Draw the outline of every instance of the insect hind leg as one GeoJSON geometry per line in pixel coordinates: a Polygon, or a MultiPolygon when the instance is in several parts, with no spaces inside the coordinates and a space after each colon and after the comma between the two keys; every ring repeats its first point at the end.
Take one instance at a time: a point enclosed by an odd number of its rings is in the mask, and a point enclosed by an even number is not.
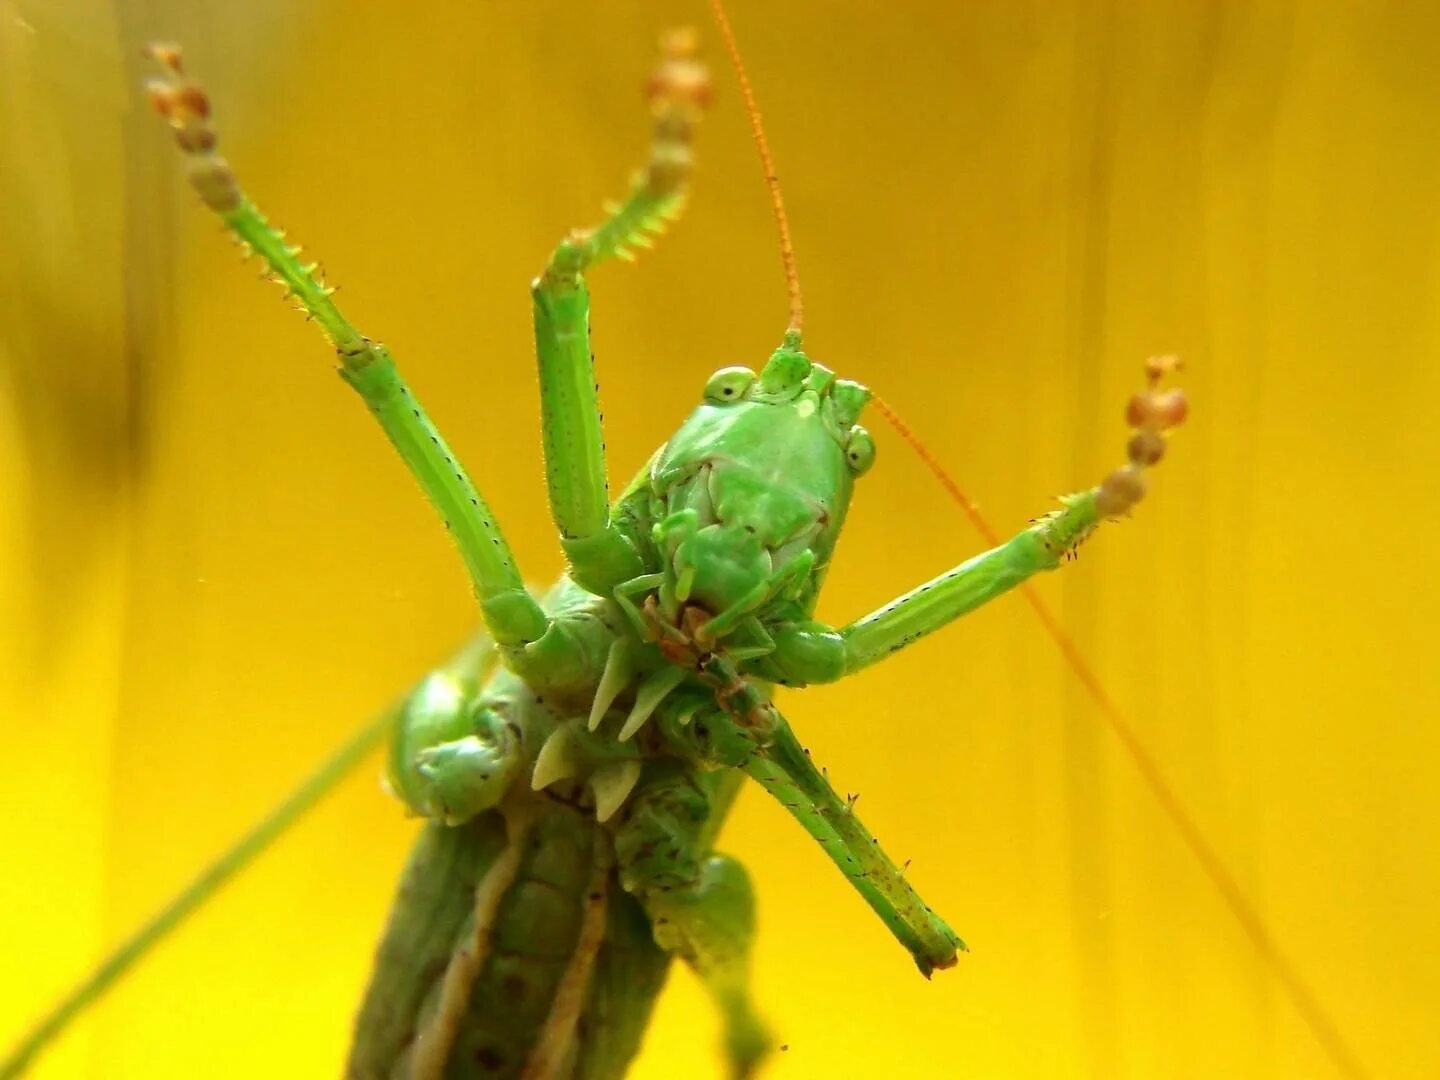
{"type": "Polygon", "coordinates": [[[696,972],[722,1015],[726,1051],[733,1077],[750,1077],[773,1047],[773,1039],[754,1008],[749,985],[750,958],[755,928],[754,893],[747,873],[737,859],[707,851],[710,819],[715,806],[703,779],[684,769],[661,766],[644,779],[615,833],[617,862],[623,887],[638,899],[650,920],[655,941],[662,948],[681,957],[696,972]]]}

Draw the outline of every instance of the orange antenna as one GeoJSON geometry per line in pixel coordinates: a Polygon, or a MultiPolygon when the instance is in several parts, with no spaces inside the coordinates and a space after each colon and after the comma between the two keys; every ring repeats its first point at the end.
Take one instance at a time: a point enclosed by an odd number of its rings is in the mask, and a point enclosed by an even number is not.
{"type": "Polygon", "coordinates": [[[735,37],[721,0],[710,0],[711,9],[722,36],[737,79],[769,191],[778,230],[781,255],[786,279],[789,301],[789,322],[784,339],[789,347],[799,347],[803,328],[803,304],[792,241],[778,178],[766,138],[761,117],[735,37]]]}
{"type": "MultiPolygon", "coordinates": [[[[1280,984],[1288,998],[1340,1074],[1350,1079],[1367,1075],[1336,1024],[1289,957],[1178,793],[1172,788],[1160,766],[1042,597],[1028,582],[1017,587],[1074,672],[1155,799],[1255,949],[1280,984]]],[[[870,401],[903,440],[908,443],[990,546],[998,546],[1001,540],[975,504],[941,465],[937,457],[886,402],[874,395],[870,401]]]]}

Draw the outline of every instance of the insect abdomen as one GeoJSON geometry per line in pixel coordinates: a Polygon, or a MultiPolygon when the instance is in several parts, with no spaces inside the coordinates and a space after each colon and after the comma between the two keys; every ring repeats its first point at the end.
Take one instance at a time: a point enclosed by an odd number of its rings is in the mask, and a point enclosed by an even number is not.
{"type": "Polygon", "coordinates": [[[474,889],[506,844],[503,822],[498,814],[486,814],[456,829],[432,823],[423,830],[411,854],[377,952],[371,980],[357,1018],[354,1039],[346,1072],[348,1080],[386,1080],[406,1067],[426,1001],[440,985],[462,931],[473,915],[474,889]]]}
{"type": "MultiPolygon", "coordinates": [[[[575,957],[587,903],[593,903],[593,860],[609,839],[587,813],[555,801],[528,825],[514,878],[497,904],[482,963],[469,984],[453,1021],[442,1018],[458,950],[475,948],[476,889],[507,847],[503,818],[492,811],[461,827],[427,825],[416,844],[376,958],[375,970],[359,1015],[347,1076],[352,1080],[397,1080],[431,1072],[417,1065],[426,1055],[421,1045],[436,1038],[448,1041],[436,1078],[492,1080],[527,1076],[545,1037],[553,1039],[557,993],[575,957]]],[[[621,1076],[635,1052],[669,959],[652,941],[648,920],[609,872],[604,873],[604,940],[581,989],[582,1008],[572,1023],[562,1024],[558,1072],[542,1074],[595,1080],[621,1076]]]]}
{"type": "MultiPolygon", "coordinates": [[[[514,880],[499,903],[485,963],[471,991],[445,1070],[446,1079],[520,1077],[531,1059],[579,940],[597,842],[602,842],[592,818],[558,801],[539,816],[524,833],[524,848],[514,880]]],[[[573,1023],[562,1036],[573,1038],[573,1023]]]]}

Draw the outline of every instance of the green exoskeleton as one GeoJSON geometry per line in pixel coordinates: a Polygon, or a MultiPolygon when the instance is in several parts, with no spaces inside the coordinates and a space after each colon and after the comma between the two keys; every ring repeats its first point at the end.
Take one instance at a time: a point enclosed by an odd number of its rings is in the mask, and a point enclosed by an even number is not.
{"type": "MultiPolygon", "coordinates": [[[[662,61],[648,86],[654,128],[651,155],[627,197],[599,224],[562,239],[532,286],[549,501],[570,570],[544,597],[533,596],[491,510],[403,380],[388,350],[348,322],[317,273],[247,199],[217,148],[208,101],[172,46],[154,50],[166,76],[150,90],[184,154],[190,184],[327,335],[346,381],[359,393],[449,528],[474,584],[485,631],[447,665],[425,678],[382,727],[390,741],[389,785],[411,810],[428,818],[405,874],[356,1025],[349,1077],[614,1077],[625,1073],[673,955],[697,971],[722,1014],[733,1074],[750,1075],[772,1044],[746,990],[754,902],[744,868],[712,845],[730,803],[747,775],[789,810],[927,974],[955,963],[963,942],[922,900],[804,750],[771,699],[771,688],[834,681],[869,666],[1061,561],[1105,519],[1124,513],[1144,494],[1144,470],[1163,456],[1164,430],[1184,418],[1184,396],[1158,387],[1171,364],[1151,362],[1148,389],[1131,401],[1129,463],[1012,538],[846,626],[823,625],[812,614],[857,482],[874,464],[875,444],[859,422],[871,391],[811,360],[804,351],[792,274],[792,325],[761,368],[723,367],[704,384],[701,402],[613,501],[609,493],[588,320],[587,272],[648,243],[680,209],[691,168],[691,138],[709,88],[689,33],[665,37],[662,61]]],[[[16,1071],[43,1037],[11,1061],[16,1071]]]]}

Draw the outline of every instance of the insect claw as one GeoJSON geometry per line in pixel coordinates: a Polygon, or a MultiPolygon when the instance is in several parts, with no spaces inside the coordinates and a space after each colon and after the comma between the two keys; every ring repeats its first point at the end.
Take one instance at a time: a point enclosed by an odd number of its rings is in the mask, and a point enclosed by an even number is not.
{"type": "Polygon", "coordinates": [[[595,731],[606,713],[633,676],[633,659],[624,638],[617,638],[612,644],[607,655],[606,663],[596,690],[587,724],[588,730],[595,731]]]}
{"type": "Polygon", "coordinates": [[[683,679],[684,671],[677,667],[667,666],[648,678],[637,691],[634,705],[617,738],[623,742],[629,740],[644,724],[659,704],[683,679]]]}
{"type": "Polygon", "coordinates": [[[568,729],[562,726],[553,731],[542,746],[537,756],[532,774],[531,784],[532,790],[539,791],[560,780],[572,778],[580,774],[582,765],[572,737],[568,729]]]}
{"type": "Polygon", "coordinates": [[[641,771],[641,763],[634,759],[627,759],[604,766],[593,775],[590,782],[595,796],[596,819],[604,823],[621,807],[635,786],[641,771]]]}

